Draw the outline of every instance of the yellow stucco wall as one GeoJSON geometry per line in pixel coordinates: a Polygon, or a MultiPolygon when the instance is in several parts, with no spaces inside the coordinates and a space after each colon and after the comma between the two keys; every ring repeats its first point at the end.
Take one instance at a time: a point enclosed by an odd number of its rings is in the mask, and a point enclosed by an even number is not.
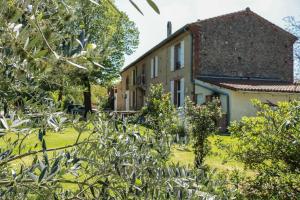
{"type": "Polygon", "coordinates": [[[275,104],[280,101],[300,100],[300,93],[291,93],[269,92],[255,92],[235,91],[219,87],[215,85],[207,83],[202,81],[196,80],[195,83],[196,83],[195,88],[196,95],[199,94],[209,95],[214,92],[221,93],[220,98],[223,112],[227,114],[227,98],[229,101],[229,110],[228,114],[230,121],[239,120],[244,116],[254,116],[256,113],[256,108],[252,105],[251,100],[253,99],[257,99],[263,102],[271,102],[275,104]]]}
{"type": "MultiPolygon", "coordinates": [[[[162,84],[166,92],[170,92],[170,81],[176,79],[184,78],[185,92],[185,96],[191,96],[193,89],[193,85],[191,79],[191,48],[192,38],[189,32],[185,32],[172,40],[160,48],[153,52],[142,60],[137,63],[121,73],[122,78],[118,91],[118,110],[120,111],[125,110],[125,98],[124,100],[126,89],[126,77],[130,78],[129,79],[129,92],[136,91],[137,95],[137,109],[139,109],[144,105],[144,101],[147,96],[149,92],[150,85],[160,83],[162,84]],[[177,44],[182,41],[184,41],[184,67],[175,71],[171,71],[170,64],[170,47],[177,44]],[[132,84],[131,78],[133,69],[137,71],[137,77],[139,77],[142,73],[143,64],[145,67],[145,79],[146,85],[145,98],[140,90],[137,86],[132,84]],[[158,73],[158,77],[151,78],[151,59],[156,56],[158,56],[159,62],[158,73]]],[[[132,99],[129,94],[129,98],[130,106],[132,104],[132,99]]],[[[130,107],[130,111],[136,109],[131,106],[130,107]]]]}
{"type": "Polygon", "coordinates": [[[270,93],[264,92],[249,92],[235,91],[231,91],[230,94],[230,104],[231,116],[230,114],[231,121],[235,120],[239,120],[244,116],[254,116],[256,112],[256,111],[255,107],[251,104],[251,99],[257,99],[263,102],[271,102],[275,104],[280,101],[300,100],[300,93],[286,93],[272,92],[274,93],[268,92],[270,93]]]}

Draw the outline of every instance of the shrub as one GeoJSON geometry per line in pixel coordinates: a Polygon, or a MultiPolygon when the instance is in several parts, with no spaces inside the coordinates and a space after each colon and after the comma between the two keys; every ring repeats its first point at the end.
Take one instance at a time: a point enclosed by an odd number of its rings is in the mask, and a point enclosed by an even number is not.
{"type": "Polygon", "coordinates": [[[221,110],[219,105],[219,101],[217,99],[204,105],[195,105],[188,97],[186,100],[186,116],[190,126],[194,141],[195,163],[195,167],[199,168],[202,166],[204,158],[208,153],[210,148],[208,138],[207,140],[208,136],[214,133],[218,130],[217,126],[217,122],[221,115],[221,110]]]}
{"type": "Polygon", "coordinates": [[[174,124],[177,118],[177,114],[175,109],[172,103],[171,104],[170,94],[166,93],[164,93],[163,87],[160,83],[155,85],[151,85],[150,87],[150,91],[148,96],[146,105],[142,109],[142,117],[144,117],[146,121],[147,126],[148,125],[154,130],[159,133],[163,131],[168,132],[174,124]]]}
{"type": "Polygon", "coordinates": [[[239,140],[238,146],[229,149],[231,156],[244,163],[246,167],[253,169],[257,172],[257,176],[247,181],[244,188],[248,198],[279,199],[300,199],[300,110],[300,102],[295,101],[291,102],[279,102],[277,107],[267,105],[255,99],[253,102],[258,109],[256,117],[245,117],[239,122],[232,123],[229,129],[233,137],[239,140]]]}

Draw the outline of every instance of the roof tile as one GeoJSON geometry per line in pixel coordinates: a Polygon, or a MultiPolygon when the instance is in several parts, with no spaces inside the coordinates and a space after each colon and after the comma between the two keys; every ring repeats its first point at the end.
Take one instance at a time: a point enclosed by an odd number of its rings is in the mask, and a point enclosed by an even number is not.
{"type": "Polygon", "coordinates": [[[214,85],[232,90],[252,91],[269,92],[277,92],[296,93],[300,93],[300,84],[280,81],[265,80],[259,79],[260,80],[250,79],[244,79],[226,78],[206,77],[201,77],[197,79],[214,85]]]}

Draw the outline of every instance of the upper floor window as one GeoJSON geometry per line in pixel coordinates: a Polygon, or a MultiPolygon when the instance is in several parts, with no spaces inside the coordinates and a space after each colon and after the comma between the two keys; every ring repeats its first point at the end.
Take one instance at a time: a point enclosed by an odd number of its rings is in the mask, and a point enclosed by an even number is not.
{"type": "Polygon", "coordinates": [[[146,80],[145,82],[145,64],[143,64],[142,69],[141,80],[141,84],[145,84],[146,80]]]}
{"type": "Polygon", "coordinates": [[[132,85],[136,85],[136,79],[137,73],[135,69],[132,71],[132,85]]]}
{"type": "Polygon", "coordinates": [[[155,57],[151,59],[151,78],[159,77],[158,76],[158,67],[159,63],[158,56],[155,56],[155,57]]]}
{"type": "Polygon", "coordinates": [[[182,50],[181,43],[180,43],[176,45],[175,44],[174,51],[174,57],[175,61],[174,59],[175,67],[174,65],[175,69],[175,70],[180,69],[182,65],[182,57],[181,59],[182,55],[182,50]]]}
{"type": "Polygon", "coordinates": [[[129,88],[129,78],[127,76],[126,79],[125,83],[126,85],[125,86],[127,91],[129,88]]]}
{"type": "Polygon", "coordinates": [[[173,71],[184,67],[184,41],[181,41],[181,42],[175,45],[170,48],[170,65],[171,71],[173,71]]]}

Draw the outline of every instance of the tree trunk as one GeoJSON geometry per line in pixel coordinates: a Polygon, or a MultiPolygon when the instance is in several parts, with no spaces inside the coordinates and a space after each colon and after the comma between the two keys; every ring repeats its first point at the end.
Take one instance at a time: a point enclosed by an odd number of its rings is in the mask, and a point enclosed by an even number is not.
{"type": "Polygon", "coordinates": [[[84,116],[85,120],[87,118],[87,114],[92,111],[91,93],[91,86],[88,78],[86,77],[84,81],[84,86],[85,84],[86,91],[84,91],[84,105],[85,109],[84,116]]]}

